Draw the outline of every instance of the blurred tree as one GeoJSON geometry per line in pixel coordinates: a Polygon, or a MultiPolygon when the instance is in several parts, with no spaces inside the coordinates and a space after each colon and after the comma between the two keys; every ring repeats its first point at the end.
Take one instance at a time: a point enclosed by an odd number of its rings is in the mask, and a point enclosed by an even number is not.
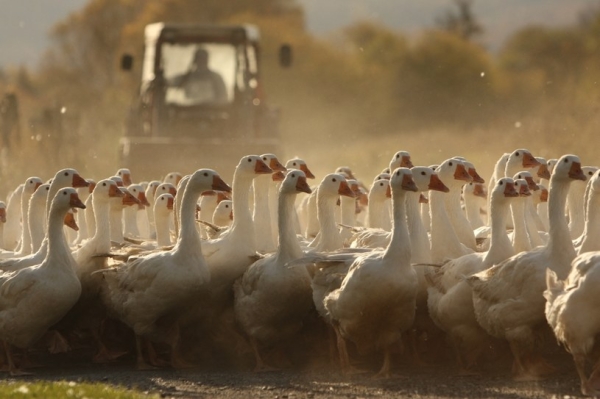
{"type": "Polygon", "coordinates": [[[472,40],[482,35],[484,31],[483,27],[476,18],[472,10],[473,0],[454,0],[454,3],[458,9],[455,11],[448,10],[445,14],[437,18],[436,19],[436,25],[442,29],[455,34],[467,41],[472,40]]]}

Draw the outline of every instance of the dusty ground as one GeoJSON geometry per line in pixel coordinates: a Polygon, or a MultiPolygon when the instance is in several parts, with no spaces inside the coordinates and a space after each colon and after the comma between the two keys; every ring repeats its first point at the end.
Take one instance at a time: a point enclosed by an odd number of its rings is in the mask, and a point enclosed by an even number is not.
{"type": "Polygon", "coordinates": [[[248,371],[210,371],[205,368],[179,371],[167,369],[147,371],[136,371],[131,358],[107,365],[95,365],[88,362],[73,362],[58,358],[41,368],[35,369],[35,375],[4,380],[10,382],[43,380],[48,381],[102,382],[119,385],[145,392],[173,398],[246,398],[253,397],[287,399],[304,398],[374,398],[378,397],[411,398],[546,398],[563,398],[579,396],[578,381],[572,363],[567,355],[553,360],[554,365],[559,365],[559,370],[553,377],[537,382],[514,382],[504,364],[501,370],[488,370],[477,376],[458,376],[452,364],[418,367],[400,363],[394,370],[394,377],[387,379],[375,379],[373,371],[362,375],[346,376],[336,371],[321,367],[306,371],[292,370],[273,372],[255,373],[248,371]]]}

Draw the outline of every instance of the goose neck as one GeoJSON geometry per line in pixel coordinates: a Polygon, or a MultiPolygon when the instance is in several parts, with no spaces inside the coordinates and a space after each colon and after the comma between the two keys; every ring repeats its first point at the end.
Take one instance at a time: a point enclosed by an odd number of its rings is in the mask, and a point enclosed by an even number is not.
{"type": "Polygon", "coordinates": [[[280,193],[278,201],[278,219],[279,245],[277,253],[278,258],[287,261],[299,258],[303,254],[295,232],[295,227],[293,223],[294,215],[294,206],[296,195],[292,194],[280,193]]]}
{"type": "Polygon", "coordinates": [[[514,253],[514,249],[508,237],[506,230],[506,218],[508,213],[509,205],[508,201],[505,199],[500,200],[492,198],[490,211],[491,215],[490,222],[491,231],[490,242],[490,247],[484,261],[487,264],[491,265],[501,261],[509,257],[514,253]]]}
{"type": "MultiPolygon", "coordinates": [[[[548,203],[549,213],[549,239],[545,249],[550,250],[552,258],[555,260],[554,264],[563,266],[565,269],[570,268],[570,262],[575,256],[575,251],[570,236],[570,234],[564,213],[568,191],[570,186],[570,181],[563,181],[552,177],[550,183],[548,203]]],[[[559,278],[566,278],[567,272],[555,270],[559,275],[559,278]]]]}
{"type": "Polygon", "coordinates": [[[330,251],[341,248],[342,246],[341,238],[336,226],[335,216],[333,211],[335,206],[336,197],[332,197],[319,190],[317,194],[317,215],[320,227],[320,232],[321,238],[318,249],[322,251],[330,251]]]}
{"type": "MultiPolygon", "coordinates": [[[[51,207],[51,210],[48,221],[48,233],[46,259],[59,259],[72,258],[71,252],[66,241],[63,228],[66,209],[61,209],[57,207],[51,207]]],[[[64,267],[69,264],[70,270],[74,272],[72,263],[58,262],[48,262],[47,264],[51,267],[64,267]]]]}
{"type": "Polygon", "coordinates": [[[182,254],[188,254],[201,255],[201,240],[195,224],[195,218],[196,204],[200,195],[200,191],[192,184],[187,184],[183,196],[180,211],[180,217],[179,232],[176,245],[173,250],[175,253],[182,254]]]}
{"type": "Polygon", "coordinates": [[[395,267],[401,266],[410,267],[411,251],[410,239],[406,219],[406,190],[395,190],[392,194],[393,199],[392,204],[393,222],[391,239],[385,251],[383,258],[391,265],[395,267]]]}
{"type": "Polygon", "coordinates": [[[413,262],[430,262],[431,260],[430,245],[426,229],[421,218],[419,197],[421,196],[419,192],[406,192],[406,204],[407,220],[412,252],[412,258],[413,262]]]}
{"type": "Polygon", "coordinates": [[[111,249],[110,237],[111,239],[110,222],[109,223],[110,215],[110,206],[108,202],[99,198],[96,194],[92,193],[92,205],[94,212],[93,212],[95,223],[95,231],[92,239],[95,243],[99,251],[103,252],[107,252],[111,249]]]}

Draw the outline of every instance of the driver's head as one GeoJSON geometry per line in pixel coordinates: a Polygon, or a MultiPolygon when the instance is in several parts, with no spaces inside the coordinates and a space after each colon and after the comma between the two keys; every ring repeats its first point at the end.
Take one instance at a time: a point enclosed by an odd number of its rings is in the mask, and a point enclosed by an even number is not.
{"type": "Polygon", "coordinates": [[[205,49],[201,48],[197,50],[196,51],[194,55],[193,64],[193,65],[197,67],[198,68],[203,69],[207,68],[208,64],[208,53],[205,49]]]}

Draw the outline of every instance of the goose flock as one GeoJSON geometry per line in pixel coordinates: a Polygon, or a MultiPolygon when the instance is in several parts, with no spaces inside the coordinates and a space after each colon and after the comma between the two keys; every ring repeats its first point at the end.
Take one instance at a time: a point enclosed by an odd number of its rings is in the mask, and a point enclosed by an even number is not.
{"type": "Polygon", "coordinates": [[[159,180],[138,183],[126,168],[98,181],[83,178],[75,169],[62,169],[46,181],[34,175],[15,188],[0,206],[0,332],[5,354],[0,359],[11,375],[27,374],[33,349],[57,353],[88,347],[92,362],[109,362],[134,351],[137,369],[193,366],[195,353],[228,346],[230,355],[251,353],[257,371],[293,364],[288,348],[309,341],[306,328],[310,325],[329,352],[329,361],[346,373],[358,372],[366,356],[380,356],[377,376],[390,377],[395,358],[404,356],[420,362],[419,339],[427,337],[429,346],[445,345],[453,352],[459,374],[471,374],[495,358],[489,353],[505,345],[512,352],[514,377],[520,381],[542,378],[557,370],[546,355],[544,335],[547,330],[572,355],[584,395],[600,395],[600,362],[593,358],[596,334],[600,333],[600,314],[595,310],[600,273],[600,172],[597,167],[583,166],[575,154],[553,159],[536,158],[525,148],[501,155],[487,186],[470,161],[457,156],[429,166],[413,166],[409,152],[399,150],[371,183],[360,181],[349,167],[337,167],[312,186],[307,182],[315,177],[304,160],[295,157],[283,165],[274,154],[242,156],[229,186],[216,171],[202,168],[187,176],[174,171],[159,180]],[[589,359],[596,364],[589,375],[585,369],[589,359]]]}

